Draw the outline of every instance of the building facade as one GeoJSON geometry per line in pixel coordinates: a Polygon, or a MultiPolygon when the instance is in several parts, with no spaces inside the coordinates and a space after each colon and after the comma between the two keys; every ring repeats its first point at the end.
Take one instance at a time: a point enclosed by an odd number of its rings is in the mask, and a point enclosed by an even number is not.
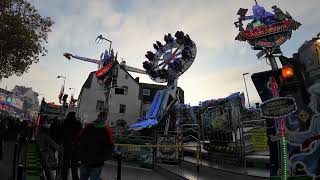
{"type": "Polygon", "coordinates": [[[106,110],[105,109],[105,99],[106,101],[105,95],[105,91],[103,87],[104,86],[99,85],[96,77],[95,76],[95,72],[91,72],[83,85],[80,93],[78,99],[77,106],[78,104],[77,112],[77,116],[81,119],[82,123],[85,123],[90,122],[96,119],[100,111],[106,110]]]}
{"type": "MultiPolygon", "coordinates": [[[[139,83],[139,78],[134,78],[125,70],[121,68],[118,68],[117,86],[110,89],[110,91],[104,89],[98,82],[95,76],[95,72],[91,72],[83,86],[78,99],[78,115],[81,119],[83,123],[90,122],[96,119],[99,112],[102,111],[108,111],[108,124],[113,127],[116,126],[129,126],[132,124],[137,122],[140,118],[146,114],[149,109],[153,99],[157,91],[167,87],[163,85],[150,84],[144,83],[139,83]]],[[[183,89],[179,88],[180,94],[180,100],[184,101],[183,89]]]]}
{"type": "MultiPolygon", "coordinates": [[[[166,88],[168,86],[163,85],[153,84],[143,83],[139,83],[139,97],[141,100],[141,113],[140,115],[141,117],[146,115],[149,110],[154,97],[156,94],[158,90],[162,90],[166,88]]],[[[184,91],[179,87],[178,86],[179,95],[180,103],[184,104],[184,91]]]]}
{"type": "Polygon", "coordinates": [[[126,71],[120,68],[119,67],[118,72],[117,87],[107,90],[97,82],[99,81],[97,79],[95,76],[95,72],[91,72],[83,86],[78,99],[78,115],[83,123],[90,122],[96,119],[100,111],[108,111],[108,124],[111,126],[115,126],[120,123],[125,123],[125,125],[129,125],[134,122],[140,117],[141,101],[139,98],[139,85],[137,81],[126,71]]]}
{"type": "Polygon", "coordinates": [[[21,97],[15,95],[13,92],[3,89],[0,88],[0,113],[10,115],[16,117],[20,117],[23,113],[22,109],[23,107],[23,102],[21,98],[21,97]]]}
{"type": "Polygon", "coordinates": [[[26,115],[32,117],[36,117],[38,113],[39,109],[39,104],[38,93],[33,91],[31,87],[28,87],[20,86],[17,85],[13,88],[12,93],[22,98],[23,102],[23,106],[22,108],[26,115]]]}

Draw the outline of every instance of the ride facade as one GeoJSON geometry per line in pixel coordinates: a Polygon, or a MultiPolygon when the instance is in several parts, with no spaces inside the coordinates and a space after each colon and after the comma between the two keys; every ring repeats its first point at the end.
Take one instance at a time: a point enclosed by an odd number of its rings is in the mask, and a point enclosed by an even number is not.
{"type": "Polygon", "coordinates": [[[319,131],[317,122],[319,122],[319,95],[319,85],[318,78],[320,73],[319,58],[319,35],[311,40],[306,42],[299,48],[298,53],[294,54],[292,58],[288,58],[282,55],[280,45],[290,38],[293,31],[298,29],[301,24],[293,19],[288,12],[284,13],[279,7],[273,6],[273,13],[266,12],[257,2],[253,9],[254,15],[250,17],[245,16],[247,9],[240,9],[238,13],[240,16],[239,21],[235,23],[240,32],[236,38],[236,40],[248,42],[254,50],[260,50],[257,56],[260,58],[264,57],[269,60],[272,70],[263,72],[258,72],[252,75],[252,80],[256,88],[263,103],[261,106],[261,113],[266,119],[268,140],[270,155],[270,176],[274,179],[314,179],[319,177],[319,157],[320,148],[318,142],[318,137],[319,131]],[[253,19],[244,30],[242,21],[253,19]],[[279,69],[275,59],[277,56],[283,67],[279,69]]]}

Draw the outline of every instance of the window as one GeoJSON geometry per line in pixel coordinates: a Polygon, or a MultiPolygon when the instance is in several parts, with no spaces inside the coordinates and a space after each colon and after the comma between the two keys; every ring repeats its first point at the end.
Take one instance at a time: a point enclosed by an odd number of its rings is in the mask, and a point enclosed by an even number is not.
{"type": "Polygon", "coordinates": [[[115,88],[115,94],[126,95],[128,92],[128,87],[126,86],[124,86],[120,88],[115,88]]]}
{"type": "Polygon", "coordinates": [[[119,94],[123,95],[124,93],[124,88],[115,88],[115,94],[119,94]]]}
{"type": "Polygon", "coordinates": [[[102,101],[98,100],[96,106],[96,110],[100,111],[104,109],[104,101],[102,101]]]}
{"type": "Polygon", "coordinates": [[[148,112],[148,110],[144,111],[143,112],[143,116],[146,116],[148,112]]]}
{"type": "Polygon", "coordinates": [[[126,111],[126,105],[120,104],[120,108],[119,113],[125,113],[126,111]]]}
{"type": "Polygon", "coordinates": [[[129,75],[127,73],[125,76],[125,79],[128,79],[129,77],[129,75]]]}
{"type": "Polygon", "coordinates": [[[143,94],[145,96],[150,96],[150,92],[152,92],[148,89],[143,89],[142,95],[143,94]]]}

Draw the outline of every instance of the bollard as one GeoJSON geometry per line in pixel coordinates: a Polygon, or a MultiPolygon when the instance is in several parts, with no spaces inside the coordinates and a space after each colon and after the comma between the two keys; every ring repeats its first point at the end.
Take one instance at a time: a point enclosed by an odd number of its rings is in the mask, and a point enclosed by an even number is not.
{"type": "Polygon", "coordinates": [[[18,166],[17,173],[17,180],[23,180],[23,165],[19,164],[18,166]]]}
{"type": "Polygon", "coordinates": [[[15,178],[16,167],[17,155],[18,147],[18,143],[15,143],[14,150],[13,162],[12,169],[12,179],[14,180],[15,178]]]}
{"type": "Polygon", "coordinates": [[[117,163],[118,161],[117,165],[118,163],[117,170],[117,180],[121,180],[121,170],[122,166],[121,168],[122,164],[122,154],[121,153],[117,153],[117,163]]]}
{"type": "Polygon", "coordinates": [[[199,162],[200,154],[199,153],[200,149],[198,145],[196,148],[196,163],[197,173],[199,173],[200,167],[199,162]]]}

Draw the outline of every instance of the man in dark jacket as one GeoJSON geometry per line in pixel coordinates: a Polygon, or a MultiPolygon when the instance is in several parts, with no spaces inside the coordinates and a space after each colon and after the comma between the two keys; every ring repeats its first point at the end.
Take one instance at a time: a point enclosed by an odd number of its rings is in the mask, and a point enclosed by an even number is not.
{"type": "Polygon", "coordinates": [[[2,118],[4,117],[1,117],[0,122],[0,160],[2,160],[3,156],[3,148],[6,132],[7,134],[7,130],[8,128],[6,123],[6,119],[2,118]]]}
{"type": "Polygon", "coordinates": [[[63,157],[63,163],[62,176],[63,180],[67,180],[68,178],[68,173],[69,167],[71,167],[72,173],[72,180],[78,180],[79,178],[78,174],[77,161],[75,142],[76,139],[82,127],[81,122],[77,121],[75,116],[75,112],[68,112],[67,117],[61,126],[61,137],[59,137],[62,143],[64,152],[63,157]]]}
{"type": "Polygon", "coordinates": [[[110,160],[113,152],[114,145],[114,141],[112,135],[112,131],[106,124],[105,126],[105,121],[107,117],[105,112],[100,112],[97,119],[83,128],[79,135],[79,153],[81,162],[80,175],[80,180],[86,180],[90,177],[91,180],[99,180],[100,178],[101,170],[105,160],[110,160]]]}

